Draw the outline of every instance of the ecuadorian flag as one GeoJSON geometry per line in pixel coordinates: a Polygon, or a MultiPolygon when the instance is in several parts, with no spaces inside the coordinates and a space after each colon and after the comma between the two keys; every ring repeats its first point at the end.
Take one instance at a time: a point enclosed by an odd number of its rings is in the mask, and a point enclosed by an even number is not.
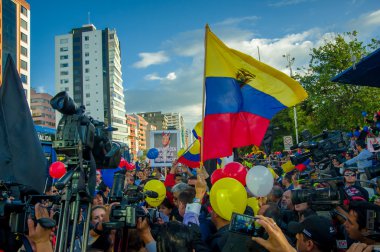
{"type": "Polygon", "coordinates": [[[298,82],[281,72],[247,55],[228,47],[211,32],[208,26],[206,26],[205,81],[206,102],[204,124],[204,143],[203,160],[220,157],[231,156],[233,148],[254,144],[260,146],[272,117],[282,109],[293,106],[307,98],[307,93],[298,82]]]}

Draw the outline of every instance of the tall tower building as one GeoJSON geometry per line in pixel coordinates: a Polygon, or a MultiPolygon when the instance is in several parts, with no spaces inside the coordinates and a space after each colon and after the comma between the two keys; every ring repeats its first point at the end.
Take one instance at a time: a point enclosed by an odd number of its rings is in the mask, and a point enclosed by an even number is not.
{"type": "MultiPolygon", "coordinates": [[[[74,28],[69,34],[59,35],[55,37],[55,84],[56,92],[65,91],[73,98],[76,103],[85,105],[87,114],[97,120],[105,122],[106,125],[118,128],[118,130],[112,132],[112,139],[128,143],[128,132],[125,114],[126,114],[122,82],[121,61],[120,44],[115,30],[111,30],[107,28],[103,30],[97,30],[93,24],[89,24],[79,28],[74,28]]],[[[57,115],[57,122],[62,117],[57,115]]]]}
{"type": "Polygon", "coordinates": [[[28,103],[30,106],[30,6],[28,2],[24,0],[0,0],[0,78],[0,85],[2,85],[6,61],[8,54],[11,55],[15,63],[23,84],[28,103]]]}

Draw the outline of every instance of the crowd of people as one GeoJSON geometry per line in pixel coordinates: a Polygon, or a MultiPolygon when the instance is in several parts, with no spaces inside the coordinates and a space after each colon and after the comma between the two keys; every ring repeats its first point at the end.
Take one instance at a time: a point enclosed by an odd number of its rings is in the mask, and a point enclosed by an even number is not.
{"type": "MultiPolygon", "coordinates": [[[[254,235],[248,235],[231,231],[231,218],[223,217],[216,209],[210,194],[212,186],[210,176],[204,168],[191,169],[174,161],[171,167],[148,167],[125,170],[124,197],[128,197],[128,190],[143,188],[151,180],[161,181],[166,189],[166,194],[158,206],[151,206],[147,200],[141,200],[133,206],[143,211],[137,218],[136,228],[128,228],[127,233],[121,233],[117,230],[108,228],[106,224],[112,220],[112,208],[121,203],[110,200],[111,187],[104,182],[101,171],[97,171],[96,180],[96,191],[92,201],[89,237],[86,251],[119,251],[120,246],[129,251],[247,251],[302,252],[311,251],[366,252],[373,251],[380,246],[380,177],[368,177],[368,171],[378,169],[377,155],[367,149],[366,139],[369,133],[365,134],[361,132],[350,135],[351,141],[348,151],[331,156],[328,168],[320,169],[318,162],[310,160],[297,165],[291,164],[289,152],[276,153],[266,156],[262,153],[245,157],[238,157],[238,161],[255,170],[255,165],[263,165],[273,170],[274,183],[271,192],[264,197],[257,197],[247,188],[248,198],[255,198],[257,205],[247,205],[243,214],[248,218],[254,218],[254,235]],[[333,178],[323,180],[326,169],[333,178]]],[[[54,251],[56,228],[45,228],[39,219],[50,219],[51,215],[43,204],[38,203],[35,208],[37,222],[28,219],[29,240],[34,251],[54,251]]],[[[74,251],[79,251],[83,247],[82,238],[78,233],[74,251]]],[[[52,186],[47,189],[46,195],[60,194],[59,190],[52,186]]],[[[86,217],[83,210],[78,224],[82,226],[86,217]]]]}

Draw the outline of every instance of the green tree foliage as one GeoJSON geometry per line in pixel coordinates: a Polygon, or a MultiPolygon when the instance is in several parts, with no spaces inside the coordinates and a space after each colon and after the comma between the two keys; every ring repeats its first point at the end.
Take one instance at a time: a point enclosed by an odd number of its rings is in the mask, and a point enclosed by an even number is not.
{"type": "MultiPolygon", "coordinates": [[[[365,111],[370,115],[374,112],[379,110],[380,88],[365,87],[346,84],[331,83],[330,79],[342,72],[376,49],[380,47],[380,40],[373,39],[366,45],[357,39],[357,32],[354,31],[336,35],[332,40],[326,40],[322,46],[312,49],[310,54],[311,58],[308,67],[304,69],[298,69],[303,74],[297,74],[293,77],[298,80],[305,88],[309,96],[307,100],[296,106],[297,112],[297,118],[299,134],[305,129],[309,130],[314,134],[320,134],[324,129],[333,130],[343,130],[347,131],[357,126],[363,126],[364,122],[361,112],[365,111]]],[[[294,144],[296,141],[295,136],[293,108],[287,108],[278,113],[272,120],[272,124],[277,128],[274,132],[275,136],[272,151],[279,151],[283,150],[283,136],[292,135],[294,144]]],[[[238,149],[241,154],[250,152],[251,147],[238,149]]]]}

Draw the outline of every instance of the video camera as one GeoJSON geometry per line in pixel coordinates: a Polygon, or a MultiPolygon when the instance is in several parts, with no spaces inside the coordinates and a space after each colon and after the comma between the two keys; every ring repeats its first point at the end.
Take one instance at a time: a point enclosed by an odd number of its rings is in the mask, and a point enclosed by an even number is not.
{"type": "Polygon", "coordinates": [[[301,135],[306,140],[290,148],[293,150],[299,148],[308,150],[310,151],[299,155],[290,155],[291,162],[295,165],[305,162],[308,158],[312,157],[313,161],[317,162],[321,162],[325,159],[327,155],[332,154],[344,153],[347,149],[348,143],[346,138],[344,134],[340,131],[324,131],[320,134],[313,137],[308,130],[304,130],[301,135]]]}
{"type": "Polygon", "coordinates": [[[24,204],[21,201],[17,200],[6,202],[2,201],[3,214],[9,217],[9,225],[11,233],[20,234],[27,234],[28,230],[27,225],[27,221],[30,216],[36,223],[35,210],[35,205],[38,203],[42,203],[46,205],[46,209],[50,212],[50,210],[54,210],[53,220],[40,224],[46,227],[53,228],[58,222],[59,212],[59,208],[55,208],[60,202],[60,196],[34,195],[30,195],[24,204]]]}
{"type": "Polygon", "coordinates": [[[90,160],[92,155],[95,160],[97,168],[117,168],[120,162],[121,156],[121,151],[120,144],[111,141],[108,137],[108,130],[118,130],[115,128],[106,128],[103,122],[100,122],[86,115],[85,114],[85,106],[78,106],[67,93],[64,91],[59,93],[51,99],[50,103],[52,107],[62,113],[63,115],[59,122],[57,129],[56,138],[53,142],[53,147],[59,156],[62,156],[67,162],[70,169],[70,165],[78,165],[79,152],[83,152],[83,159],[90,160]],[[81,148],[77,147],[81,144],[81,148]]]}
{"type": "Polygon", "coordinates": [[[148,209],[148,212],[144,212],[146,211],[138,204],[145,199],[145,197],[155,198],[159,197],[157,193],[152,191],[143,191],[143,187],[129,185],[124,192],[125,175],[126,171],[125,170],[114,173],[113,186],[111,190],[109,198],[111,202],[120,202],[120,205],[113,205],[111,209],[110,216],[110,222],[102,224],[107,229],[134,228],[136,228],[138,218],[147,218],[150,225],[151,224],[156,223],[159,217],[159,212],[155,209],[148,209]]]}

